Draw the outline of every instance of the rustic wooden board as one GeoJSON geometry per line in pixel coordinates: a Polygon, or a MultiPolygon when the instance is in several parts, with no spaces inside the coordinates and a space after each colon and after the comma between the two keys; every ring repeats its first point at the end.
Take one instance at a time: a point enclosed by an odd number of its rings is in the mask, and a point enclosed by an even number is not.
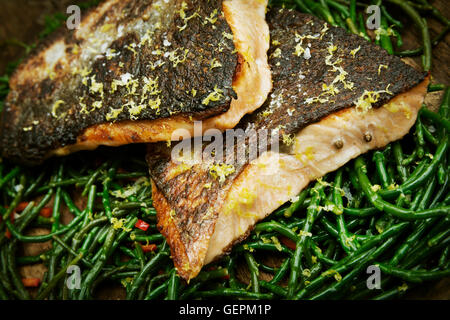
{"type": "MultiPolygon", "coordinates": [[[[23,48],[12,43],[19,41],[28,44],[35,43],[38,39],[38,34],[44,27],[45,16],[58,12],[64,12],[68,5],[85,2],[81,0],[0,0],[0,39],[0,75],[4,74],[8,61],[15,61],[26,53],[23,48]]],[[[449,64],[450,60],[450,34],[433,50],[433,65],[432,74],[434,83],[443,83],[449,86],[450,72],[449,64]]],[[[425,284],[411,291],[406,297],[414,299],[450,299],[450,277],[437,283],[425,284]]],[[[415,48],[420,45],[420,34],[416,28],[408,27],[403,37],[404,44],[402,49],[415,48]]],[[[123,299],[125,295],[124,290],[115,286],[106,286],[98,291],[98,299],[123,299]]],[[[43,265],[21,267],[21,275],[28,277],[42,277],[46,269],[43,265]]],[[[50,242],[41,244],[29,244],[24,249],[23,255],[35,255],[49,248],[50,242]]],[[[444,16],[450,17],[450,8],[447,0],[430,1],[440,10],[444,16]]],[[[442,93],[430,93],[425,100],[430,109],[436,109],[442,93]]],[[[432,39],[443,27],[436,21],[432,20],[429,24],[432,39]]],[[[246,268],[241,268],[238,272],[238,276],[242,279],[249,279],[246,268]]],[[[404,14],[400,14],[401,19],[407,27],[412,25],[404,14]]],[[[267,264],[277,266],[277,259],[273,257],[268,257],[267,264]]],[[[49,232],[44,229],[35,229],[29,234],[41,234],[49,232]]],[[[420,67],[420,58],[412,58],[414,64],[420,67]]],[[[63,212],[64,219],[70,219],[68,212],[63,212]]],[[[80,203],[76,203],[82,207],[84,200],[79,198],[80,203]]]]}

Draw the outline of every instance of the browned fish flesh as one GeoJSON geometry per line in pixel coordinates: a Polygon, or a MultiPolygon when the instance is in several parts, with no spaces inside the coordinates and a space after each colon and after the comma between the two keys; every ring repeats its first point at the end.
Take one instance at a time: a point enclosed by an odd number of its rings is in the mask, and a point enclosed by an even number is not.
{"type": "MultiPolygon", "coordinates": [[[[332,27],[312,16],[285,9],[270,11],[267,20],[270,28],[271,46],[269,52],[274,88],[265,104],[253,114],[245,117],[237,127],[248,133],[243,144],[235,143],[234,148],[223,150],[223,162],[193,162],[191,157],[172,159],[172,148],[162,144],[149,146],[147,158],[153,183],[153,201],[158,214],[158,226],[170,245],[174,262],[180,275],[188,280],[196,276],[203,266],[229,251],[233,245],[246,237],[257,222],[294,197],[313,180],[335,170],[350,160],[371,149],[379,148],[404,136],[414,123],[426,92],[428,78],[399,59],[360,37],[349,34],[344,29],[332,27]],[[261,149],[256,156],[251,150],[252,136],[264,130],[278,133],[281,144],[279,151],[261,149]],[[225,162],[230,152],[234,159],[234,163],[225,162]],[[245,146],[245,152],[237,152],[241,145],[245,146]],[[337,139],[341,143],[336,147],[337,139]]],[[[204,148],[203,155],[207,158],[210,149],[204,148]]]]}
{"type": "Polygon", "coordinates": [[[271,75],[267,60],[267,51],[269,47],[269,31],[265,20],[266,0],[156,0],[106,0],[84,16],[78,29],[72,31],[65,28],[42,44],[17,70],[10,80],[10,90],[0,120],[0,149],[3,157],[27,164],[35,164],[52,155],[64,155],[81,149],[93,149],[100,145],[117,146],[125,144],[171,140],[173,131],[182,127],[193,134],[193,121],[206,119],[204,129],[211,128],[225,129],[234,127],[245,114],[252,112],[263,104],[271,88],[271,75]]]}

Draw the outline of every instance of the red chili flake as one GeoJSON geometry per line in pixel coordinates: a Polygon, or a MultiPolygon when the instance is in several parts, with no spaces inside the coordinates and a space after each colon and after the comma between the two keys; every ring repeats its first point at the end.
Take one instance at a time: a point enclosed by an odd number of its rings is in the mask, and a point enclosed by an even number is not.
{"type": "MultiPolygon", "coordinates": [[[[6,228],[5,233],[5,237],[8,237],[6,238],[11,239],[12,235],[8,228],[6,228]]],[[[15,217],[14,212],[12,212],[10,216],[10,220],[13,224],[14,223],[15,217]]],[[[0,223],[2,220],[0,216],[0,218],[0,223]]]]}
{"type": "Polygon", "coordinates": [[[38,278],[21,278],[22,282],[25,287],[38,287],[40,283],[40,279],[38,278]]]}
{"type": "Polygon", "coordinates": [[[17,207],[15,209],[16,212],[21,212],[28,206],[29,202],[23,202],[19,203],[17,207]]]}
{"type": "Polygon", "coordinates": [[[284,236],[280,236],[279,238],[281,243],[288,247],[289,249],[294,250],[296,249],[296,243],[290,239],[284,236]]]}
{"type": "Polygon", "coordinates": [[[53,213],[53,209],[48,207],[44,207],[46,208],[42,208],[40,212],[40,215],[46,218],[50,218],[51,217],[53,213]]]}
{"type": "Polygon", "coordinates": [[[148,227],[149,229],[149,224],[144,221],[143,221],[139,219],[138,219],[137,223],[136,221],[135,227],[140,229],[144,231],[147,231],[148,227]]]}
{"type": "MultiPolygon", "coordinates": [[[[11,235],[12,236],[8,228],[6,228],[5,233],[5,237],[9,239],[11,239],[11,235]]],[[[2,222],[2,218],[0,215],[0,222],[2,222]]]]}
{"type": "Polygon", "coordinates": [[[145,245],[141,245],[142,249],[144,253],[156,251],[157,247],[156,244],[147,244],[145,245]]]}

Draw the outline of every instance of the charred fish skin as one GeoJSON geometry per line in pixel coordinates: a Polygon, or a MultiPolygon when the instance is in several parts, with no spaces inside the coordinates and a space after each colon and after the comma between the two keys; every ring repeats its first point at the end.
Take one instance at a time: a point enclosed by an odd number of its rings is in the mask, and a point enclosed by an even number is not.
{"type": "MultiPolygon", "coordinates": [[[[155,144],[148,145],[148,153],[146,158],[150,168],[150,175],[152,179],[152,192],[153,204],[158,213],[158,229],[165,237],[171,249],[173,259],[178,272],[184,279],[191,279],[195,273],[199,271],[203,265],[203,258],[206,253],[208,240],[213,231],[217,216],[224,198],[233,183],[221,183],[210,175],[209,169],[201,165],[195,165],[185,162],[179,165],[170,161],[171,157],[170,150],[164,143],[155,144]]],[[[236,175],[240,172],[236,171],[232,175],[236,175]]]]}
{"type": "Polygon", "coordinates": [[[384,49],[338,27],[333,27],[315,17],[285,9],[269,11],[267,18],[271,32],[271,47],[268,52],[274,84],[274,88],[264,106],[247,121],[262,127],[274,129],[279,127],[281,136],[297,133],[302,128],[321,119],[328,114],[350,107],[360,102],[361,112],[365,107],[374,108],[380,107],[395,95],[406,91],[424,80],[426,73],[420,73],[396,56],[386,54],[384,49]],[[278,104],[296,106],[289,108],[278,107],[278,104]],[[296,30],[288,33],[284,30],[296,30]],[[289,122],[285,121],[286,117],[290,118],[289,122]]]}
{"type": "MultiPolygon", "coordinates": [[[[265,104],[254,113],[243,118],[238,127],[247,131],[253,127],[257,132],[264,129],[278,131],[281,141],[288,151],[286,155],[292,153],[296,133],[330,115],[339,113],[356,107],[361,114],[384,105],[394,97],[415,87],[425,79],[425,74],[416,71],[396,57],[390,56],[382,49],[357,36],[348,34],[342,29],[332,27],[314,17],[286,9],[273,9],[268,14],[267,19],[270,27],[271,43],[269,58],[274,85],[273,90],[265,104]]],[[[212,237],[220,214],[224,215],[224,206],[231,189],[240,176],[254,159],[249,158],[247,162],[238,162],[230,173],[220,182],[211,173],[211,163],[205,163],[194,165],[187,163],[176,164],[170,159],[171,148],[161,145],[149,147],[147,158],[151,176],[156,188],[153,189],[154,205],[158,213],[158,226],[170,245],[175,264],[180,275],[186,279],[194,278],[205,262],[209,262],[218,256],[208,253],[208,236],[212,237]]],[[[242,240],[250,230],[244,229],[242,234],[223,246],[223,253],[231,248],[232,244],[242,240]]]]}
{"type": "Polygon", "coordinates": [[[122,1],[108,0],[82,18],[80,29],[62,31],[46,41],[17,69],[10,82],[11,90],[2,113],[0,123],[1,150],[3,157],[27,164],[41,163],[51,150],[74,144],[86,128],[100,123],[162,119],[174,116],[186,118],[202,119],[226,112],[236,94],[233,89],[233,79],[239,71],[239,53],[235,52],[232,32],[224,16],[221,0],[202,1],[176,0],[165,1],[131,0],[122,1]]]}

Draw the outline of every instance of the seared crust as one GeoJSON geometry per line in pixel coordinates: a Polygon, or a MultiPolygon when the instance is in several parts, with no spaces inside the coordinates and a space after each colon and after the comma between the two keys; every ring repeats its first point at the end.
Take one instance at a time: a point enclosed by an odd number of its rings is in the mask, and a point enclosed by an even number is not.
{"type": "Polygon", "coordinates": [[[152,190],[154,206],[158,213],[158,227],[160,231],[166,238],[171,248],[175,265],[180,275],[186,279],[193,278],[200,270],[203,265],[203,258],[208,248],[208,241],[214,231],[214,227],[221,204],[231,184],[221,187],[218,182],[210,176],[209,171],[198,165],[181,167],[170,161],[170,153],[166,153],[169,149],[162,143],[147,146],[149,150],[147,161],[151,170],[150,172],[154,186],[152,190]],[[210,184],[211,193],[207,187],[210,184]]]}
{"type": "MultiPolygon", "coordinates": [[[[171,256],[176,266],[183,266],[184,263],[189,260],[182,238],[182,234],[180,234],[180,230],[176,225],[172,223],[172,218],[170,214],[171,209],[163,195],[157,188],[155,184],[152,181],[152,193],[153,205],[157,211],[161,213],[158,218],[158,229],[164,236],[166,238],[171,250],[171,256]]],[[[189,278],[188,275],[183,272],[183,268],[181,267],[179,270],[179,274],[185,278],[189,278]]]]}
{"type": "MultiPolygon", "coordinates": [[[[266,103],[255,113],[244,118],[237,127],[249,132],[250,128],[258,132],[264,129],[278,131],[281,141],[288,142],[291,135],[329,115],[356,106],[362,109],[366,107],[376,108],[388,102],[392,97],[408,90],[423,81],[425,74],[419,73],[396,57],[390,56],[382,49],[357,36],[348,34],[343,29],[330,27],[316,18],[290,10],[271,10],[268,16],[272,46],[269,52],[274,84],[273,91],[266,103]],[[343,75],[338,81],[333,82],[339,74],[343,75]],[[367,107],[368,95],[372,97],[367,107]],[[333,83],[333,91],[324,88],[330,88],[333,83]]],[[[206,237],[212,235],[218,215],[224,210],[223,204],[235,180],[253,158],[248,154],[250,134],[245,143],[246,159],[241,158],[234,165],[234,172],[229,174],[221,183],[210,174],[211,162],[192,165],[178,164],[171,161],[171,149],[161,144],[149,146],[147,158],[151,176],[157,188],[153,191],[166,199],[165,205],[157,209],[162,232],[173,245],[184,246],[184,249],[174,248],[173,254],[182,251],[191,251],[187,255],[174,257],[175,265],[182,276],[186,279],[194,277],[200,270],[204,260],[204,248],[209,246],[206,237]],[[172,212],[172,219],[167,220],[167,211],[172,212]],[[172,242],[171,238],[175,233],[178,238],[172,242]]],[[[230,151],[236,153],[238,144],[230,151]]],[[[289,142],[284,148],[289,153],[289,142]]],[[[237,242],[245,238],[241,237],[233,242],[237,242]]],[[[227,155],[224,149],[224,160],[227,155]]]]}
{"type": "Polygon", "coordinates": [[[379,97],[370,106],[376,108],[383,105],[395,95],[405,92],[425,79],[426,73],[420,73],[396,56],[388,55],[385,50],[354,34],[350,34],[341,28],[329,26],[315,17],[290,10],[271,10],[267,17],[271,32],[271,47],[268,52],[274,83],[274,88],[267,103],[250,119],[242,120],[254,123],[260,127],[273,128],[282,125],[281,133],[290,134],[296,133],[307,125],[318,121],[328,114],[354,106],[365,90],[378,93],[379,97]],[[324,90],[324,83],[329,87],[341,72],[341,67],[344,72],[342,79],[335,82],[334,86],[337,90],[332,95],[332,89],[324,90]],[[264,111],[271,112],[270,116],[264,116],[264,111]],[[335,63],[335,71],[331,64],[335,63]],[[309,48],[309,54],[305,51],[309,48]]]}
{"type": "Polygon", "coordinates": [[[63,30],[44,43],[19,68],[11,79],[11,90],[0,119],[0,146],[3,157],[30,164],[41,162],[52,150],[75,144],[86,128],[106,122],[152,120],[166,118],[177,115],[186,118],[202,119],[226,112],[236,95],[232,86],[239,70],[238,54],[235,50],[231,30],[222,12],[222,0],[188,1],[108,0],[85,16],[78,31],[63,30]]]}

